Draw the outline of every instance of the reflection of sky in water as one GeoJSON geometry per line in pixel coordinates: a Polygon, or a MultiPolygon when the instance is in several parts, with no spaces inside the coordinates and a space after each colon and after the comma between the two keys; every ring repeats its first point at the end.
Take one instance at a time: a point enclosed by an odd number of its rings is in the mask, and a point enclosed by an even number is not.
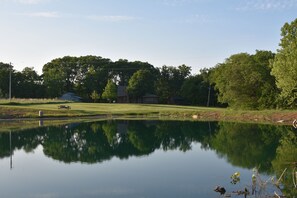
{"type": "Polygon", "coordinates": [[[125,160],[120,160],[116,158],[96,164],[89,164],[73,163],[67,164],[48,158],[43,154],[41,145],[31,153],[25,153],[23,150],[14,152],[13,161],[13,169],[10,171],[10,158],[5,158],[0,160],[0,166],[1,184],[0,197],[42,197],[46,198],[63,197],[140,197],[194,197],[204,198],[219,197],[219,195],[212,190],[217,185],[222,185],[226,187],[228,191],[237,190],[250,184],[250,179],[252,174],[251,170],[246,170],[239,168],[235,168],[230,165],[223,159],[218,158],[213,151],[200,149],[200,144],[192,144],[192,150],[185,153],[178,151],[165,151],[158,150],[148,156],[136,157],[131,157],[125,160]],[[241,172],[241,184],[234,186],[230,185],[230,176],[236,171],[241,172]]]}

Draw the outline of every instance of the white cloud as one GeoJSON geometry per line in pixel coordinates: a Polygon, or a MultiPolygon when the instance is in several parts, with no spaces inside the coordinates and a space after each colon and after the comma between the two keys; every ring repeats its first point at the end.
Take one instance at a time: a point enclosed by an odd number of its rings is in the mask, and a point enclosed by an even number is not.
{"type": "Polygon", "coordinates": [[[208,23],[213,21],[208,15],[196,14],[197,15],[193,15],[188,17],[181,20],[180,22],[185,23],[192,24],[196,23],[203,24],[208,23]]]}
{"type": "Polygon", "coordinates": [[[95,15],[90,15],[92,16],[87,16],[88,19],[90,19],[103,22],[116,22],[129,21],[134,20],[137,18],[130,16],[114,15],[101,16],[95,15]]]}
{"type": "Polygon", "coordinates": [[[42,3],[48,1],[46,0],[16,0],[16,2],[23,4],[37,4],[42,3]]]}
{"type": "Polygon", "coordinates": [[[184,4],[195,3],[203,1],[208,1],[206,0],[162,0],[162,2],[164,5],[171,6],[180,6],[184,4]]]}
{"type": "Polygon", "coordinates": [[[58,18],[61,16],[56,12],[32,12],[34,13],[29,13],[19,14],[21,15],[33,17],[37,17],[52,18],[58,18]]]}
{"type": "Polygon", "coordinates": [[[296,8],[297,6],[297,0],[246,0],[236,9],[241,10],[280,10],[296,8]]]}

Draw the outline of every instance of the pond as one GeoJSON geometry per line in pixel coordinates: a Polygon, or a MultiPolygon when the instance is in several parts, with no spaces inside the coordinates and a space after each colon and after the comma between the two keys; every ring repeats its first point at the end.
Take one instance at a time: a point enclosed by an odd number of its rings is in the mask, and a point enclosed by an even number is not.
{"type": "Polygon", "coordinates": [[[103,121],[76,123],[62,125],[13,130],[0,133],[0,197],[44,197],[48,198],[65,197],[121,197],[138,198],[177,197],[214,198],[224,196],[213,190],[218,185],[223,186],[226,190],[225,196],[234,197],[244,197],[244,195],[238,195],[246,189],[250,194],[245,197],[267,197],[275,192],[279,194],[283,193],[288,197],[296,197],[297,193],[294,187],[294,179],[291,175],[295,170],[297,159],[297,134],[292,127],[220,122],[208,122],[144,120],[108,120],[103,121]],[[230,178],[236,172],[241,174],[236,180],[230,178]],[[274,185],[280,176],[282,180],[278,188],[274,185]],[[256,183],[251,182],[253,173],[256,177],[256,183]]]}

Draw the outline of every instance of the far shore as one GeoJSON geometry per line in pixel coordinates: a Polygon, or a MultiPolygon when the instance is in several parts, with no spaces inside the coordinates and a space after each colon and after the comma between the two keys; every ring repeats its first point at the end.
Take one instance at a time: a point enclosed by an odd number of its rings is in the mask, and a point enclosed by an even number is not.
{"type": "Polygon", "coordinates": [[[79,119],[121,119],[125,118],[136,119],[168,119],[187,120],[210,121],[227,121],[236,122],[259,123],[273,124],[292,125],[297,118],[297,111],[289,110],[263,110],[259,111],[253,110],[235,110],[223,108],[211,108],[191,106],[166,105],[156,104],[119,104],[97,103],[60,103],[4,103],[0,104],[0,121],[27,120],[35,120],[44,119],[48,120],[79,119]],[[59,105],[66,105],[70,107],[70,109],[58,109],[59,105]]]}

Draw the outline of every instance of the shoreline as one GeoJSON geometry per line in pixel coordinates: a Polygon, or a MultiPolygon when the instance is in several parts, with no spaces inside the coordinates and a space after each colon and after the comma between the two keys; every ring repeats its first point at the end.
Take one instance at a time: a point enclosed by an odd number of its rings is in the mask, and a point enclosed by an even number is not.
{"type": "Polygon", "coordinates": [[[67,115],[59,116],[52,116],[30,117],[19,117],[9,116],[5,118],[0,118],[0,122],[37,121],[46,121],[79,120],[96,120],[100,119],[104,120],[115,119],[144,119],[177,120],[203,121],[226,122],[235,122],[250,123],[261,124],[284,125],[293,125],[295,120],[297,120],[297,113],[292,113],[272,114],[265,116],[257,114],[253,114],[247,113],[241,116],[234,114],[226,114],[219,112],[199,112],[201,113],[193,114],[186,113],[180,114],[181,113],[175,114],[164,113],[154,114],[140,114],[136,115],[122,114],[123,115],[115,114],[107,114],[89,115],[65,116],[67,115]]]}
{"type": "Polygon", "coordinates": [[[288,125],[292,125],[297,118],[297,111],[289,110],[237,110],[225,108],[210,108],[191,106],[158,105],[136,104],[113,104],[97,103],[93,104],[87,103],[71,103],[71,110],[58,110],[56,106],[58,104],[36,104],[8,105],[0,105],[0,122],[10,121],[45,120],[58,120],[101,119],[151,119],[174,120],[212,121],[217,121],[240,122],[260,124],[288,125]],[[42,111],[42,116],[38,116],[40,111],[42,111]]]}

